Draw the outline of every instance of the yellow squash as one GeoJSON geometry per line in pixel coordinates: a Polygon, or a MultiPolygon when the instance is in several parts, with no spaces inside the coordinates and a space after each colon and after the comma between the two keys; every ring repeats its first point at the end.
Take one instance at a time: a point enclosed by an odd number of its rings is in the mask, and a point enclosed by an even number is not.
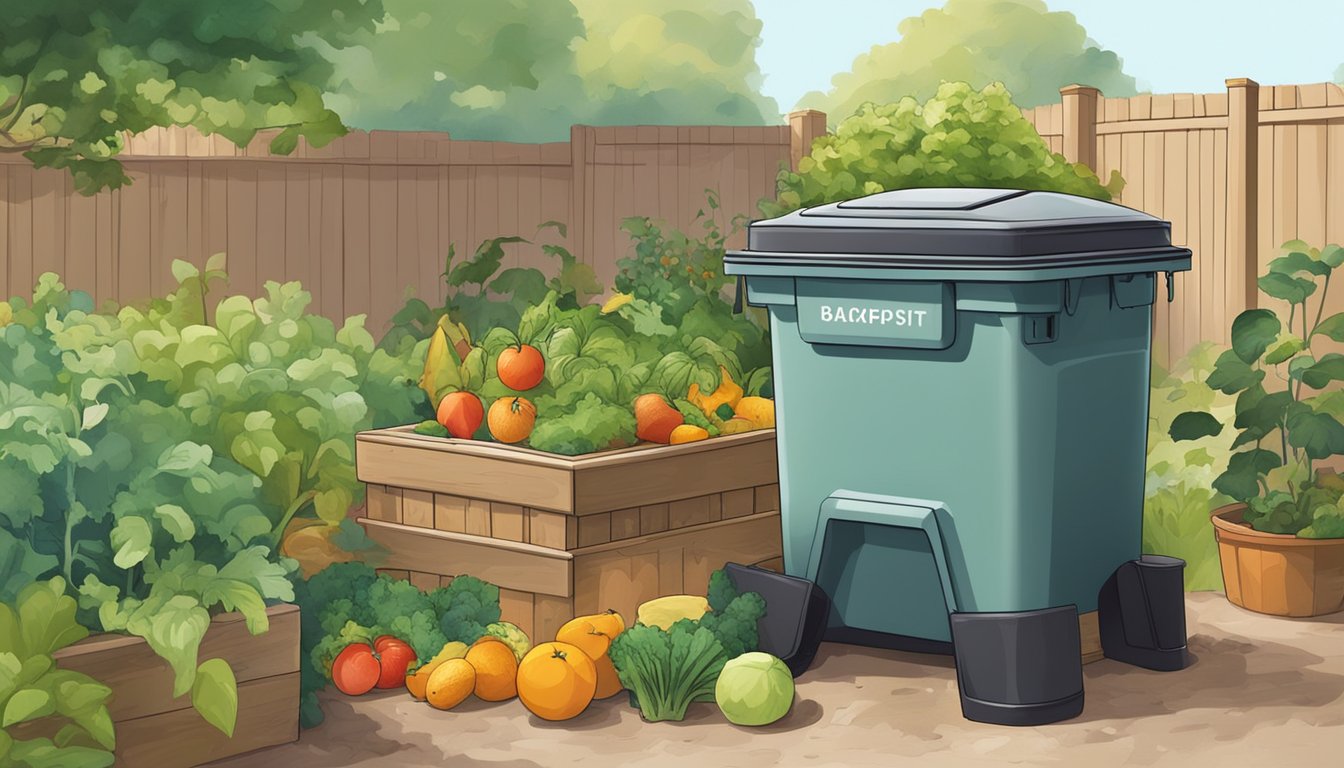
{"type": "Polygon", "coordinates": [[[673,595],[650,600],[640,605],[637,610],[637,621],[647,626],[655,626],[666,630],[677,621],[684,618],[697,621],[711,610],[708,601],[704,596],[684,595],[673,595]]]}
{"type": "Polygon", "coordinates": [[[688,391],[687,400],[698,407],[708,416],[712,416],[721,404],[727,404],[734,409],[743,396],[743,388],[736,384],[726,368],[720,366],[721,378],[720,383],[713,393],[707,394],[701,393],[698,383],[692,383],[688,391]]]}

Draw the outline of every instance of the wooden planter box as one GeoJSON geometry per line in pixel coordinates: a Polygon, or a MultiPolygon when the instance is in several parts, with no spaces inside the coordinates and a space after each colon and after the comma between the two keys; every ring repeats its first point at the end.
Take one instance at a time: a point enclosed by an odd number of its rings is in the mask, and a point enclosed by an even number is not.
{"type": "Polygon", "coordinates": [[[458,574],[470,574],[500,586],[502,619],[516,623],[536,641],[552,639],[560,626],[571,617],[615,608],[632,623],[637,605],[651,598],[679,593],[704,594],[710,573],[730,561],[781,568],[782,538],[774,430],[765,430],[674,446],[642,446],[579,457],[565,457],[506,445],[423,436],[403,427],[359,433],[355,458],[359,479],[368,484],[367,516],[360,520],[369,536],[389,551],[381,567],[426,589],[442,585],[458,574]]]}
{"type": "Polygon", "coordinates": [[[1220,561],[1227,598],[1234,604],[1255,612],[1288,617],[1308,617],[1324,615],[1344,610],[1344,539],[1306,539],[1295,536],[1260,532],[1243,522],[1244,504],[1234,504],[1215,509],[1211,519],[1218,544],[1220,561]]]}
{"type": "Polygon", "coordinates": [[[298,739],[300,626],[298,606],[280,605],[268,609],[270,629],[259,636],[250,635],[240,614],[230,613],[215,617],[200,646],[199,659],[222,658],[230,664],[238,681],[238,715],[233,738],[227,737],[205,721],[192,707],[190,696],[172,697],[173,671],[141,638],[115,634],[95,635],[53,654],[58,667],[85,673],[113,690],[109,708],[116,730],[116,765],[125,768],[189,768],[211,761],[293,741],[298,739]]]}

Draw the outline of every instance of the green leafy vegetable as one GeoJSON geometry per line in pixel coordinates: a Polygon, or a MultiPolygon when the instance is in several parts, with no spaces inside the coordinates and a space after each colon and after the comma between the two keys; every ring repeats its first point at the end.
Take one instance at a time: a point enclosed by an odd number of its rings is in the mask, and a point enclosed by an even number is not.
{"type": "Polygon", "coordinates": [[[67,584],[61,576],[24,586],[14,603],[0,602],[0,766],[67,766],[101,768],[114,764],[115,731],[107,706],[112,690],[84,674],[56,667],[52,654],[88,636],[87,630],[76,621],[76,601],[66,594],[67,584]],[[32,736],[21,738],[15,726],[34,724],[38,733],[57,732],[56,740],[32,736]]]}
{"type": "Polygon", "coordinates": [[[738,594],[725,573],[720,569],[711,575],[707,596],[712,610],[697,621],[682,618],[666,630],[637,623],[612,641],[610,655],[623,686],[632,692],[644,718],[649,721],[682,720],[689,705],[694,702],[713,700],[715,683],[726,662],[746,652],[756,650],[758,642],[757,622],[765,613],[766,606],[760,595],[753,592],[738,594]]]}

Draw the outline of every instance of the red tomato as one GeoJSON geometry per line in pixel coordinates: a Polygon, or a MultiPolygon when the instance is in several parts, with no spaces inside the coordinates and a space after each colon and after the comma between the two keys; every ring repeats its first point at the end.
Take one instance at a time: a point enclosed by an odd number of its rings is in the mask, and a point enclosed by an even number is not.
{"type": "Polygon", "coordinates": [[[381,666],[379,660],[375,657],[373,648],[363,643],[350,644],[339,653],[332,665],[332,679],[338,690],[348,695],[361,695],[372,690],[381,678],[381,666]]]}
{"type": "Polygon", "coordinates": [[[385,634],[377,637],[374,641],[373,647],[376,653],[381,653],[387,645],[394,643],[404,645],[409,644],[395,636],[385,634]]]}
{"type": "Polygon", "coordinates": [[[485,414],[483,406],[479,398],[471,392],[451,392],[441,400],[436,414],[438,422],[454,437],[461,439],[470,439],[481,425],[485,414]]]}
{"type": "Polygon", "coordinates": [[[380,675],[375,687],[381,689],[396,688],[404,685],[409,666],[416,661],[417,657],[413,649],[403,642],[394,638],[389,638],[377,652],[380,666],[380,675]]]}
{"type": "Polygon", "coordinates": [[[497,371],[500,382],[514,391],[527,391],[537,386],[544,377],[545,365],[542,355],[536,348],[530,345],[523,344],[516,347],[505,348],[499,355],[497,361],[497,371]]]}

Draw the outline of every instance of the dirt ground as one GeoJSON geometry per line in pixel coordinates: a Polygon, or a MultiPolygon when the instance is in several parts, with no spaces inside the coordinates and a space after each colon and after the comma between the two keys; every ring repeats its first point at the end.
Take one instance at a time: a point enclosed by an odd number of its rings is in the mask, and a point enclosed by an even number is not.
{"type": "Polygon", "coordinates": [[[795,705],[786,719],[763,729],[738,728],[726,722],[713,704],[694,705],[685,723],[644,723],[622,696],[596,703],[576,720],[555,724],[535,719],[516,701],[490,705],[473,700],[454,712],[437,712],[401,693],[353,699],[331,694],[324,699],[327,721],[291,745],[216,763],[214,768],[293,768],[465,766],[694,766],[957,766],[999,765],[1235,767],[1336,765],[1344,734],[1344,613],[1316,620],[1273,619],[1237,609],[1216,593],[1191,594],[1187,611],[1193,666],[1178,673],[1156,673],[1105,660],[1085,667],[1087,708],[1076,720],[1042,727],[1012,728],[972,723],[961,718],[951,658],[825,644],[812,669],[799,679],[795,705]]]}

